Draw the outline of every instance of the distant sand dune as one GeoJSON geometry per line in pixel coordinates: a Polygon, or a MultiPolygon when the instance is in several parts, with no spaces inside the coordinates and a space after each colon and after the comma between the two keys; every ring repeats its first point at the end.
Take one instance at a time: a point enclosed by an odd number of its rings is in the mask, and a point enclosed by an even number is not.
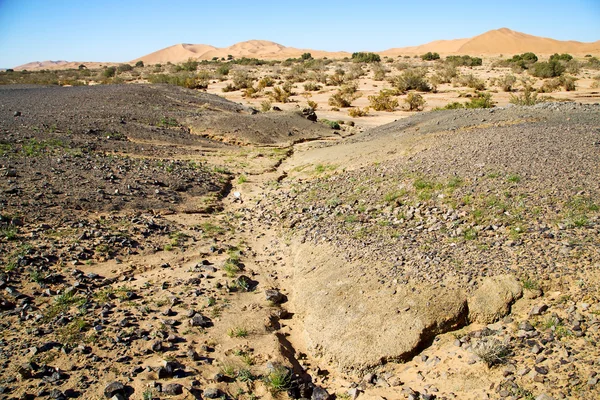
{"type": "MultiPolygon", "coordinates": [[[[501,55],[507,56],[530,51],[540,55],[547,55],[555,53],[568,53],[579,56],[589,54],[600,55],[600,40],[592,43],[586,43],[574,41],[561,41],[553,39],[534,36],[514,31],[507,28],[496,29],[471,38],[448,40],[440,40],[417,46],[389,49],[377,53],[383,56],[395,57],[399,55],[419,55],[428,52],[436,52],[442,55],[464,54],[484,56],[501,55]]],[[[154,52],[135,59],[129,62],[134,63],[141,60],[146,64],[167,63],[181,63],[189,59],[204,60],[210,60],[214,58],[226,58],[230,55],[236,58],[247,57],[271,60],[280,60],[299,57],[305,52],[311,53],[313,57],[343,58],[352,55],[347,52],[331,52],[316,50],[287,47],[274,42],[262,40],[250,40],[222,48],[201,44],[177,44],[154,52]]],[[[51,61],[27,63],[14,69],[19,70],[26,69],[31,70],[69,68],[76,68],[83,62],[51,61]]],[[[101,65],[111,65],[115,63],[82,63],[91,68],[101,65]]]]}

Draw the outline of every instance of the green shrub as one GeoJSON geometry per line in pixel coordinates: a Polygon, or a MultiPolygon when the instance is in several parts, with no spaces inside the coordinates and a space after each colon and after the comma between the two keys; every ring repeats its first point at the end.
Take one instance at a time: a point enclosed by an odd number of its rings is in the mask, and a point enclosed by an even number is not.
{"type": "Polygon", "coordinates": [[[304,85],[304,90],[307,91],[317,91],[321,90],[322,87],[319,85],[313,82],[309,82],[305,84],[304,85]]]}
{"type": "Polygon", "coordinates": [[[144,62],[141,60],[140,60],[136,62],[135,67],[138,68],[143,68],[144,66],[144,62]]]}
{"type": "Polygon", "coordinates": [[[572,60],[573,58],[574,57],[569,54],[565,54],[567,53],[561,54],[556,53],[551,56],[550,55],[549,61],[563,61],[567,62],[572,60]]]}
{"type": "Polygon", "coordinates": [[[421,111],[426,103],[422,96],[420,94],[412,93],[413,92],[409,93],[406,99],[403,100],[407,103],[407,104],[409,108],[409,111],[421,111]]]}
{"type": "Polygon", "coordinates": [[[357,62],[363,62],[368,63],[379,62],[381,61],[381,57],[377,54],[370,52],[356,52],[352,54],[352,61],[357,62]]]}
{"type": "Polygon", "coordinates": [[[478,57],[472,57],[468,55],[461,56],[446,56],[446,62],[452,65],[457,66],[482,66],[482,59],[478,57]]]}
{"type": "Polygon", "coordinates": [[[301,55],[301,59],[304,60],[308,60],[312,59],[312,57],[311,53],[310,53],[306,52],[308,53],[304,53],[301,55]]]}
{"type": "Polygon", "coordinates": [[[490,93],[479,93],[478,96],[471,98],[469,102],[465,103],[465,107],[470,109],[477,108],[490,108],[494,107],[494,103],[492,97],[490,93]]]}
{"type": "Polygon", "coordinates": [[[274,87],[272,92],[269,95],[273,101],[277,102],[286,103],[289,101],[290,94],[291,93],[286,90],[285,91],[285,87],[274,87]]]}
{"type": "Polygon", "coordinates": [[[383,90],[377,95],[373,95],[368,97],[370,103],[370,107],[377,111],[386,111],[391,112],[395,110],[399,105],[398,100],[393,97],[394,92],[389,90],[383,90]]]}
{"type": "Polygon", "coordinates": [[[121,64],[117,67],[117,71],[120,72],[125,72],[133,70],[133,67],[129,64],[121,64]]]}
{"type": "Polygon", "coordinates": [[[524,105],[529,106],[534,105],[543,101],[543,100],[538,98],[538,93],[533,89],[531,85],[525,85],[524,92],[520,95],[511,95],[509,101],[511,104],[520,105],[524,105]]]}
{"type": "Polygon", "coordinates": [[[440,55],[436,52],[432,53],[433,52],[428,52],[420,56],[422,60],[427,61],[437,60],[440,59],[440,55]]]}
{"type": "Polygon", "coordinates": [[[425,70],[417,69],[408,69],[401,74],[393,77],[390,82],[392,86],[400,92],[405,92],[409,90],[415,90],[423,92],[428,92],[432,89],[425,78],[426,72],[425,70]]]}
{"type": "Polygon", "coordinates": [[[326,119],[323,119],[319,121],[328,126],[332,128],[330,129],[336,130],[340,130],[341,128],[340,124],[339,123],[335,121],[331,121],[326,119]]]}
{"type": "Polygon", "coordinates": [[[523,69],[527,69],[538,61],[538,57],[533,53],[532,52],[529,52],[518,55],[514,55],[511,59],[508,60],[509,62],[517,65],[523,69]]]}
{"type": "Polygon", "coordinates": [[[353,99],[351,95],[346,94],[341,91],[338,91],[329,98],[328,103],[330,106],[334,107],[345,108],[350,107],[353,99]]]}
{"type": "Polygon", "coordinates": [[[161,83],[179,86],[184,87],[190,89],[204,89],[208,88],[208,82],[205,78],[193,73],[179,73],[175,74],[158,74],[150,75],[148,79],[151,83],[161,83]]]}
{"type": "Polygon", "coordinates": [[[110,78],[115,76],[116,74],[117,68],[113,66],[112,66],[105,68],[103,72],[103,76],[106,78],[110,78]]]}
{"type": "Polygon", "coordinates": [[[556,77],[562,75],[566,68],[558,61],[554,60],[547,62],[540,62],[533,65],[530,69],[530,73],[534,76],[540,78],[549,78],[556,77]]]}
{"type": "Polygon", "coordinates": [[[230,70],[230,66],[226,64],[222,64],[224,65],[220,65],[216,70],[216,73],[219,75],[226,76],[229,74],[230,70]]]}
{"type": "Polygon", "coordinates": [[[364,107],[366,108],[362,109],[359,107],[355,107],[357,108],[353,108],[349,109],[348,114],[350,116],[354,118],[356,118],[366,116],[368,115],[369,107],[364,107]]]}

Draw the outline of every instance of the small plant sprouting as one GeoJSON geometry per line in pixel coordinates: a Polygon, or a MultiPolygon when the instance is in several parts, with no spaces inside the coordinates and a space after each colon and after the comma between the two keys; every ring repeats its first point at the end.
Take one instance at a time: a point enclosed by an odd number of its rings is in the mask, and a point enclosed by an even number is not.
{"type": "Polygon", "coordinates": [[[243,327],[233,327],[235,328],[230,328],[227,333],[228,333],[228,336],[238,338],[243,338],[247,337],[249,333],[247,329],[243,327]]]}
{"type": "Polygon", "coordinates": [[[265,376],[264,381],[266,385],[273,394],[276,394],[286,390],[290,387],[291,381],[291,373],[289,369],[283,366],[276,366],[270,370],[268,374],[265,376]]]}
{"type": "Polygon", "coordinates": [[[510,353],[509,347],[504,343],[494,338],[484,338],[474,346],[473,351],[476,355],[490,367],[506,362],[510,353]]]}

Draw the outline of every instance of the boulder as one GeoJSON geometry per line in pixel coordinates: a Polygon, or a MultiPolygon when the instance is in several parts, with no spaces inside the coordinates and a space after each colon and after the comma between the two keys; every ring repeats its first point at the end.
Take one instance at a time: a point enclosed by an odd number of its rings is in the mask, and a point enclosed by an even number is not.
{"type": "Polygon", "coordinates": [[[523,295],[523,291],[521,283],[513,276],[509,275],[500,275],[502,276],[489,277],[484,279],[480,287],[476,290],[468,301],[469,309],[469,321],[485,324],[493,323],[508,314],[513,303],[523,295]]]}

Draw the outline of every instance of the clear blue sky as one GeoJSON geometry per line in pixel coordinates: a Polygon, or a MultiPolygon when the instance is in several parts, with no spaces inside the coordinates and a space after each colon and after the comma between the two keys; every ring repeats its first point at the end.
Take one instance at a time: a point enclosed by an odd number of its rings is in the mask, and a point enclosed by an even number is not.
{"type": "Polygon", "coordinates": [[[471,37],[492,29],[504,27],[530,34],[564,40],[593,41],[600,40],[600,0],[529,0],[477,1],[457,0],[383,1],[377,0],[355,1],[277,1],[221,0],[199,1],[172,0],[168,1],[94,0],[0,0],[0,67],[11,67],[34,61],[52,60],[124,62],[177,43],[200,43],[223,47],[242,41],[253,39],[271,40],[287,46],[334,51],[384,50],[388,48],[422,44],[433,40],[471,37]]]}

